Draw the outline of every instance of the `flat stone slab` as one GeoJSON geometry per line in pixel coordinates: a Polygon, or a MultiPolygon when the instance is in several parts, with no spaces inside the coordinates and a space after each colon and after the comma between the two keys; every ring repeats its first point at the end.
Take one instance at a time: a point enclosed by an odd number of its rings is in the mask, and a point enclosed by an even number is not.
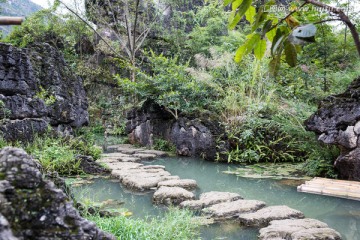
{"type": "Polygon", "coordinates": [[[157,169],[162,168],[160,169],[165,169],[165,166],[161,165],[145,165],[141,168],[146,169],[155,169],[153,168],[157,169]]]}
{"type": "Polygon", "coordinates": [[[158,157],[167,157],[168,155],[168,153],[162,151],[156,150],[142,150],[137,153],[151,154],[156,155],[158,157]]]}
{"type": "Polygon", "coordinates": [[[264,208],[261,209],[255,212],[251,213],[240,214],[239,219],[241,223],[242,224],[248,226],[267,226],[270,222],[274,220],[290,219],[294,219],[304,218],[304,214],[301,212],[297,210],[291,208],[287,206],[283,205],[284,206],[272,206],[264,208]]]}
{"type": "Polygon", "coordinates": [[[195,195],[191,192],[183,188],[179,187],[172,187],[162,186],[154,193],[153,198],[153,202],[156,204],[173,205],[177,205],[182,202],[186,200],[194,199],[195,195]]]}
{"type": "Polygon", "coordinates": [[[136,169],[129,169],[112,171],[111,175],[112,174],[115,177],[119,178],[121,180],[128,177],[140,178],[159,177],[165,176],[169,176],[172,175],[168,172],[162,169],[146,169],[138,168],[136,169]]]}
{"type": "Polygon", "coordinates": [[[298,240],[302,239],[307,240],[340,240],[341,236],[338,232],[328,227],[328,225],[320,221],[313,219],[305,218],[307,219],[295,219],[277,220],[271,221],[269,226],[265,228],[260,229],[260,233],[259,240],[277,240],[281,239],[288,240],[298,240]]]}
{"type": "Polygon", "coordinates": [[[211,207],[203,209],[202,212],[217,220],[223,220],[228,219],[235,218],[239,216],[239,214],[257,211],[258,210],[266,206],[265,202],[254,200],[235,200],[237,201],[227,202],[221,203],[213,205],[211,207]]]}
{"type": "Polygon", "coordinates": [[[187,189],[194,189],[198,186],[196,181],[191,179],[180,179],[178,180],[169,180],[161,182],[158,183],[158,187],[164,186],[171,187],[179,187],[187,189]]]}
{"type": "Polygon", "coordinates": [[[121,182],[124,186],[130,189],[138,191],[143,191],[150,190],[157,187],[157,184],[162,181],[174,179],[179,179],[179,177],[177,176],[146,176],[136,175],[138,176],[134,176],[124,177],[121,182]]]}
{"type": "Polygon", "coordinates": [[[195,200],[185,201],[180,204],[180,207],[185,208],[187,208],[193,210],[200,210],[206,207],[208,207],[212,205],[224,202],[229,202],[238,200],[243,198],[239,195],[240,194],[227,192],[223,192],[211,191],[213,192],[209,192],[201,194],[199,200],[195,200]]]}
{"type": "Polygon", "coordinates": [[[142,160],[149,160],[153,159],[157,157],[158,156],[154,154],[142,153],[136,153],[131,156],[133,157],[140,158],[142,160]]]}
{"type": "Polygon", "coordinates": [[[113,162],[111,163],[106,163],[106,164],[110,169],[115,170],[124,170],[133,169],[137,169],[142,166],[144,165],[139,163],[125,162],[113,162]]]}

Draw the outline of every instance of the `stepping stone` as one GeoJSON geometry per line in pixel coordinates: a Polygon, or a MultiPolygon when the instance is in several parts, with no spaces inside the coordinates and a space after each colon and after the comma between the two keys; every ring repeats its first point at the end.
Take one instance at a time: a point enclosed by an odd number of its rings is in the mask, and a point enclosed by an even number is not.
{"type": "Polygon", "coordinates": [[[282,205],[284,206],[272,206],[264,208],[252,213],[241,214],[239,217],[240,222],[244,225],[249,226],[267,226],[271,221],[276,220],[289,219],[294,218],[298,219],[300,218],[304,218],[304,214],[301,212],[297,210],[288,207],[288,206],[282,205]]]}
{"type": "Polygon", "coordinates": [[[146,169],[152,169],[154,168],[159,169],[157,168],[165,169],[165,166],[161,165],[145,165],[141,168],[146,169]]]}
{"type": "Polygon", "coordinates": [[[152,154],[157,156],[158,157],[167,157],[168,155],[168,153],[162,151],[156,150],[144,150],[137,152],[143,154],[152,154]]]}
{"type": "Polygon", "coordinates": [[[101,158],[108,158],[117,159],[121,159],[123,157],[129,157],[130,155],[117,152],[113,153],[108,153],[100,155],[103,157],[101,158]]]}
{"type": "Polygon", "coordinates": [[[158,187],[164,186],[171,187],[179,187],[187,189],[194,189],[198,186],[196,181],[191,179],[180,179],[178,180],[169,180],[161,182],[158,183],[158,187]]]}
{"type": "Polygon", "coordinates": [[[191,192],[180,187],[170,187],[162,186],[154,193],[153,198],[153,202],[156,204],[163,204],[168,206],[171,205],[177,205],[182,202],[186,200],[194,199],[195,195],[191,192]]]}
{"type": "Polygon", "coordinates": [[[139,163],[125,162],[117,162],[115,163],[107,163],[106,165],[110,168],[114,170],[121,170],[136,169],[144,165],[139,163]]]}
{"type": "Polygon", "coordinates": [[[209,192],[201,194],[199,200],[185,201],[180,204],[180,207],[185,208],[187,208],[193,210],[200,210],[204,208],[218,203],[235,201],[243,198],[238,194],[237,193],[223,192],[211,191],[213,192],[209,192]]]}
{"type": "Polygon", "coordinates": [[[133,157],[140,158],[142,160],[151,160],[157,157],[158,156],[154,154],[140,153],[136,153],[132,155],[133,157]]]}
{"type": "Polygon", "coordinates": [[[254,200],[236,200],[238,201],[227,202],[216,204],[202,210],[204,214],[209,214],[211,218],[213,218],[217,220],[223,220],[228,219],[235,218],[239,216],[239,214],[257,211],[258,210],[266,206],[265,202],[254,200]]]}
{"type": "Polygon", "coordinates": [[[179,179],[179,177],[177,176],[151,176],[153,177],[146,176],[144,177],[140,175],[141,176],[134,176],[126,177],[122,179],[122,184],[126,187],[133,190],[140,191],[150,190],[157,187],[157,184],[162,181],[174,179],[179,179]]]}
{"type": "Polygon", "coordinates": [[[115,177],[119,178],[121,180],[125,178],[133,177],[136,178],[140,178],[159,177],[168,176],[172,175],[168,172],[162,169],[144,169],[139,168],[135,169],[129,169],[113,171],[112,172],[111,174],[115,177]]]}
{"type": "Polygon", "coordinates": [[[305,239],[312,240],[341,240],[340,234],[336,231],[328,227],[328,225],[320,221],[313,219],[305,218],[307,219],[295,219],[277,220],[271,221],[269,226],[265,228],[260,229],[260,234],[259,239],[262,240],[280,240],[278,239],[295,240],[305,239]]]}

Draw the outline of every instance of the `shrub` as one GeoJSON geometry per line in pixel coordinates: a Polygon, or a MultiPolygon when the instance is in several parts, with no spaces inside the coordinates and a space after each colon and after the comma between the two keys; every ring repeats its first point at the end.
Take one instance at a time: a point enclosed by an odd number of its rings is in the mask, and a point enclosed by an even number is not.
{"type": "Polygon", "coordinates": [[[164,139],[160,138],[157,138],[154,140],[153,147],[156,150],[172,152],[176,152],[176,146],[172,143],[164,139]]]}

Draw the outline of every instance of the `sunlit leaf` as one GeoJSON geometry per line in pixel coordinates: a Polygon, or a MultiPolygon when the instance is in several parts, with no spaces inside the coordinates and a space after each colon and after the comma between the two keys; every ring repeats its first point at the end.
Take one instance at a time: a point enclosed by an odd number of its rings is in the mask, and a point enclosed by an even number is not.
{"type": "Polygon", "coordinates": [[[241,19],[241,17],[237,12],[232,18],[231,22],[230,20],[229,23],[230,21],[229,28],[231,30],[233,30],[237,25],[241,19]]]}
{"type": "Polygon", "coordinates": [[[223,5],[226,6],[233,2],[233,0],[224,0],[224,1],[223,5]]]}
{"type": "Polygon", "coordinates": [[[234,11],[235,10],[242,4],[243,0],[236,0],[232,2],[232,10],[234,11]]]}
{"type": "Polygon", "coordinates": [[[256,14],[256,10],[255,7],[251,6],[250,6],[248,10],[247,10],[245,14],[246,18],[246,20],[250,22],[250,24],[253,24],[255,20],[254,18],[256,14]]]}
{"type": "Polygon", "coordinates": [[[254,49],[254,54],[257,59],[260,60],[264,57],[266,51],[266,47],[267,47],[266,41],[265,39],[261,39],[257,44],[254,49]]]}
{"type": "Polygon", "coordinates": [[[253,0],[243,0],[241,4],[238,9],[238,14],[240,15],[241,19],[245,14],[251,5],[252,1],[253,0]]]}
{"type": "Polygon", "coordinates": [[[252,51],[259,41],[261,37],[259,34],[252,34],[248,36],[248,38],[244,44],[237,49],[235,56],[235,60],[236,62],[240,62],[245,55],[248,54],[252,51]]]}

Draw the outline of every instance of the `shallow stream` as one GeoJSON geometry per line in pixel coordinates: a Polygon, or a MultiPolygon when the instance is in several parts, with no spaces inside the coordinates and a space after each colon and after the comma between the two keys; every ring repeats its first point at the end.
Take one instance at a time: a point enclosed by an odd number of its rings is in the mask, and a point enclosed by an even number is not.
{"type": "MultiPolygon", "coordinates": [[[[264,201],[269,205],[286,205],[301,211],[308,217],[317,219],[326,223],[332,228],[340,232],[344,240],[360,240],[360,202],[356,201],[297,192],[296,187],[291,180],[249,179],[221,173],[230,169],[229,165],[209,162],[197,159],[185,158],[163,158],[147,163],[164,165],[169,172],[173,175],[177,175],[184,179],[187,178],[196,180],[199,186],[197,191],[197,195],[203,192],[212,191],[225,191],[238,193],[244,198],[264,201]]],[[[75,197],[82,198],[86,197],[94,201],[100,202],[109,199],[115,199],[125,202],[123,207],[134,213],[133,217],[140,217],[162,214],[164,210],[153,206],[151,202],[152,194],[134,194],[128,191],[109,179],[94,179],[94,183],[74,188],[75,197]]],[[[238,224],[232,223],[226,223],[207,226],[202,227],[202,231],[201,235],[202,239],[254,240],[257,239],[258,229],[248,228],[240,228],[238,224]]]]}

